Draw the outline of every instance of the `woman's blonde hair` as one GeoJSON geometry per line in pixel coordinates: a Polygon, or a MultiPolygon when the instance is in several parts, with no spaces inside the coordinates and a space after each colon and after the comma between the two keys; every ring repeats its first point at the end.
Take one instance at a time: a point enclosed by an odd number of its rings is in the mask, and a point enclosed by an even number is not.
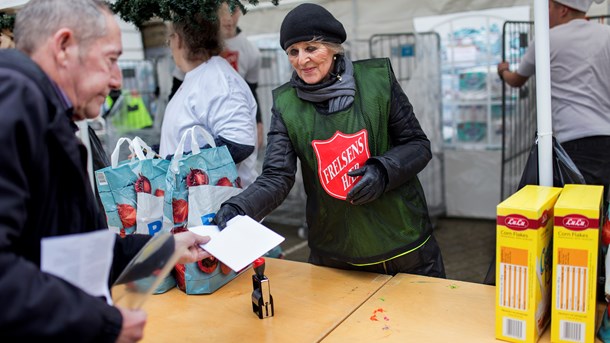
{"type": "MultiPolygon", "coordinates": [[[[342,44],[324,41],[322,37],[318,36],[317,36],[312,39],[312,40],[308,41],[309,43],[313,42],[318,43],[320,43],[324,45],[330,50],[333,52],[333,55],[344,55],[345,53],[345,49],[342,44]]],[[[290,47],[289,46],[285,53],[288,53],[288,49],[290,49],[290,47]]]]}

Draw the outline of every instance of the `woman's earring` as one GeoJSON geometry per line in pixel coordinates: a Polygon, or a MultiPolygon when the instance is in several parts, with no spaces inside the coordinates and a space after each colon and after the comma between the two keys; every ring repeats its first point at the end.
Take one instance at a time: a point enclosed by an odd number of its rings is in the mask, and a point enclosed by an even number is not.
{"type": "Polygon", "coordinates": [[[333,56],[333,60],[336,60],[337,57],[335,56],[337,55],[333,56]]]}

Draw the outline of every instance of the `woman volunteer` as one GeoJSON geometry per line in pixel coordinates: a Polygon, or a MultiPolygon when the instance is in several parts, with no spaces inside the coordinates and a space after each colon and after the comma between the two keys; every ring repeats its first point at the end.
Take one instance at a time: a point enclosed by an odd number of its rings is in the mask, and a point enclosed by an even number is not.
{"type": "Polygon", "coordinates": [[[276,208],[285,199],[294,183],[298,156],[301,162],[304,185],[307,195],[307,222],[309,229],[310,263],[337,268],[392,274],[404,272],[445,278],[444,267],[439,247],[432,233],[425,197],[417,175],[431,159],[430,143],[415,117],[411,104],[398,83],[387,59],[376,59],[353,62],[346,58],[342,44],[347,38],[342,24],[321,6],[307,3],[298,6],[288,13],[281,26],[280,44],[285,49],[294,71],[291,81],[273,91],[274,101],[266,154],[262,173],[248,189],[224,203],[214,219],[222,229],[230,218],[243,213],[259,220],[276,208]]]}

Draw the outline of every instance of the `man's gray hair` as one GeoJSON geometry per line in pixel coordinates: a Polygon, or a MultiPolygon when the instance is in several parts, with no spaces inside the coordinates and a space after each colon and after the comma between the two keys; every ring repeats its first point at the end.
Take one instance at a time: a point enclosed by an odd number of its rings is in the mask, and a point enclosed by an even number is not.
{"type": "Polygon", "coordinates": [[[101,0],[30,0],[17,14],[15,22],[14,33],[16,48],[29,54],[33,53],[43,42],[62,28],[68,28],[72,30],[80,44],[86,45],[89,41],[104,36],[106,32],[106,13],[112,13],[105,2],[101,0]]]}

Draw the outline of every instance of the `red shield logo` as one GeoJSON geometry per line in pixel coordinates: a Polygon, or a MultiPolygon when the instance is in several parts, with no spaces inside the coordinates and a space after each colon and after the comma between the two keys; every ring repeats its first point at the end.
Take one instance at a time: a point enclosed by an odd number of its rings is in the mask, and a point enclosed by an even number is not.
{"type": "Polygon", "coordinates": [[[238,64],[239,56],[239,52],[225,49],[221,52],[220,56],[226,59],[229,63],[235,70],[239,72],[238,64]]]}
{"type": "Polygon", "coordinates": [[[355,134],[345,134],[338,131],[328,140],[316,140],[312,141],[312,145],[317,158],[319,181],[327,193],[331,196],[338,199],[345,200],[348,192],[360,177],[354,178],[347,175],[348,171],[361,168],[370,156],[368,141],[368,135],[366,129],[363,129],[355,134]]]}

